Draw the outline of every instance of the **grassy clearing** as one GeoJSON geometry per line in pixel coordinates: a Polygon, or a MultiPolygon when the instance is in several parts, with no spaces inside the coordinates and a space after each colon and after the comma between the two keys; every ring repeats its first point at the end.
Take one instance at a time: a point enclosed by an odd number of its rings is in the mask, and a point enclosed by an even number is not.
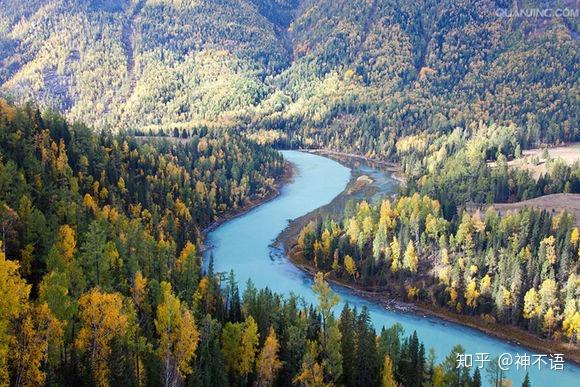
{"type": "MultiPolygon", "coordinates": [[[[547,148],[539,148],[526,150],[522,152],[522,156],[508,162],[508,167],[517,167],[527,169],[531,171],[536,179],[541,175],[546,173],[550,165],[551,161],[560,160],[564,161],[567,165],[571,165],[580,160],[580,141],[563,146],[547,148]],[[547,150],[548,159],[546,157],[545,150],[547,150]]],[[[495,167],[498,163],[492,162],[488,163],[491,167],[495,167]]]]}

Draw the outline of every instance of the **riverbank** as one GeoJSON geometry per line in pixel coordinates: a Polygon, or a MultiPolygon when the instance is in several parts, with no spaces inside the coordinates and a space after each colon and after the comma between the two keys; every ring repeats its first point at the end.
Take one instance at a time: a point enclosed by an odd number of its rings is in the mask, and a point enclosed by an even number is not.
{"type": "MultiPolygon", "coordinates": [[[[513,344],[525,347],[539,354],[559,353],[564,354],[565,359],[576,364],[580,364],[580,351],[577,345],[571,346],[565,343],[544,339],[530,333],[518,327],[507,325],[503,325],[487,321],[480,316],[460,315],[426,302],[409,303],[395,299],[385,293],[368,290],[336,277],[331,274],[327,279],[334,284],[347,288],[356,295],[378,304],[388,310],[404,313],[410,313],[424,317],[431,316],[446,321],[480,331],[488,335],[513,344]]],[[[346,202],[352,197],[351,192],[361,174],[353,173],[350,181],[342,193],[335,198],[332,202],[290,222],[287,228],[280,233],[274,242],[274,246],[283,249],[291,262],[297,267],[310,275],[315,275],[318,270],[309,263],[301,259],[296,253],[296,241],[301,229],[317,217],[330,217],[338,220],[342,214],[346,202]]],[[[310,153],[324,154],[328,151],[312,151],[310,153]]],[[[339,157],[348,157],[345,153],[339,157]]]]}
{"type": "Polygon", "coordinates": [[[363,160],[371,164],[375,164],[380,166],[382,170],[390,172],[392,178],[402,184],[406,184],[406,179],[399,164],[395,163],[356,154],[336,151],[323,148],[318,148],[316,149],[304,149],[300,151],[328,157],[342,163],[344,166],[345,162],[344,158],[363,160]]]}
{"type": "MultiPolygon", "coordinates": [[[[325,278],[328,282],[349,289],[353,294],[378,304],[388,310],[403,313],[409,313],[425,317],[432,317],[480,331],[488,335],[516,345],[523,346],[539,354],[554,354],[559,353],[564,355],[565,360],[580,365],[580,351],[577,345],[569,346],[569,344],[541,338],[514,326],[497,324],[487,321],[480,316],[460,315],[426,302],[420,301],[411,303],[392,298],[383,293],[368,290],[338,278],[331,274],[325,278]]],[[[286,255],[294,265],[310,275],[314,276],[319,271],[309,263],[297,256],[296,245],[291,242],[289,233],[280,239],[286,255]]],[[[294,239],[296,240],[298,233],[294,239]]]]}
{"type": "MultiPolygon", "coordinates": [[[[352,167],[349,163],[345,162],[344,158],[351,157],[347,154],[323,150],[311,150],[306,152],[321,155],[328,156],[329,152],[334,156],[328,157],[338,162],[351,168],[351,174],[350,179],[343,191],[329,203],[305,215],[290,221],[285,229],[280,233],[272,244],[272,246],[282,248],[286,251],[290,250],[288,245],[296,240],[301,229],[318,216],[331,218],[337,220],[342,216],[347,203],[351,200],[361,199],[362,196],[376,195],[377,192],[386,196],[395,196],[394,189],[390,192],[382,192],[374,186],[374,181],[366,176],[363,171],[352,167]],[[364,184],[360,184],[361,176],[367,182],[364,184]]],[[[367,162],[376,163],[378,162],[361,157],[354,157],[367,162]]]]}
{"type": "Polygon", "coordinates": [[[297,171],[295,167],[292,163],[285,161],[284,168],[284,173],[281,177],[277,178],[272,192],[264,198],[251,200],[246,203],[242,208],[229,210],[222,214],[218,219],[202,230],[201,234],[202,242],[202,251],[206,250],[205,242],[207,234],[226,222],[238,217],[242,216],[259,206],[275,199],[280,195],[281,189],[284,185],[291,183],[297,171]]]}

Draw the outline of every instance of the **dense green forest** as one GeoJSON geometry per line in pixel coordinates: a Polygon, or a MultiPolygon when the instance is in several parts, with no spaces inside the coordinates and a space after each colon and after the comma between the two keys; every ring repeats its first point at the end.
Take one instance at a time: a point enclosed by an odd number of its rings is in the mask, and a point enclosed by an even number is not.
{"type": "Polygon", "coordinates": [[[347,207],[340,224],[329,218],[312,221],[301,231],[294,254],[297,259],[304,259],[319,270],[330,273],[336,278],[382,294],[388,297],[411,301],[423,301],[458,313],[477,315],[490,322],[514,325],[551,339],[576,342],[580,324],[580,279],[578,275],[580,251],[580,232],[572,216],[564,212],[555,216],[544,211],[525,209],[500,217],[492,208],[485,213],[465,211],[449,221],[444,218],[440,202],[415,193],[409,197],[402,196],[392,203],[388,199],[373,207],[364,201],[347,207]]]}
{"type": "MultiPolygon", "coordinates": [[[[319,301],[315,307],[291,295],[287,299],[266,289],[258,290],[249,282],[241,295],[233,274],[214,273],[211,258],[206,270],[202,270],[199,241],[200,230],[225,213],[272,192],[275,179],[283,173],[283,161],[278,153],[232,134],[197,133],[188,141],[160,139],[137,142],[135,138],[104,132],[94,134],[82,124],[71,125],[56,113],[41,114],[31,106],[15,107],[2,101],[0,105],[0,216],[2,242],[0,256],[0,385],[29,386],[46,385],[164,385],[168,386],[285,385],[322,386],[338,385],[481,386],[481,370],[456,369],[456,356],[464,351],[458,344],[442,363],[435,362],[435,352],[426,349],[415,333],[406,332],[398,325],[376,332],[366,309],[358,310],[345,306],[339,316],[332,313],[338,301],[321,273],[316,276],[313,287],[319,301]]],[[[491,383],[499,383],[502,375],[493,368],[485,371],[491,383]]]]}
{"type": "MultiPolygon", "coordinates": [[[[96,1],[48,0],[22,1],[4,0],[0,9],[0,91],[20,101],[32,100],[65,112],[70,119],[85,121],[98,129],[153,130],[210,126],[241,128],[252,131],[281,131],[286,145],[323,146],[384,158],[393,157],[400,138],[417,134],[449,134],[456,128],[467,130],[474,124],[517,126],[523,133],[522,149],[538,144],[578,141],[578,34],[576,18],[502,18],[498,10],[517,7],[544,8],[544,1],[480,0],[447,0],[443,1],[357,0],[152,0],[96,1]]],[[[568,3],[556,1],[556,5],[565,7],[568,3]]]]}

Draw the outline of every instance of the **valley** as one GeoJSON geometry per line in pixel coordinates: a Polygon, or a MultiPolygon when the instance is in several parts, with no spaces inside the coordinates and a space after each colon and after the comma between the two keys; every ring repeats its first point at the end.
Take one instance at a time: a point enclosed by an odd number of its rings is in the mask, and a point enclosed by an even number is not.
{"type": "Polygon", "coordinates": [[[580,107],[578,5],[575,1],[451,0],[0,0],[0,371],[0,386],[153,386],[450,387],[574,385],[580,378],[580,107]],[[520,360],[539,354],[539,360],[525,366],[520,360]],[[558,7],[558,13],[537,13],[547,7],[558,7]]]}

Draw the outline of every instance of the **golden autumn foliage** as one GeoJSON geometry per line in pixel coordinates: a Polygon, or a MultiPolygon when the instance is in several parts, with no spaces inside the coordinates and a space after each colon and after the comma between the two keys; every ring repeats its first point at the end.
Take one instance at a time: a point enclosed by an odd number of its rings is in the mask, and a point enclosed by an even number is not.
{"type": "Polygon", "coordinates": [[[196,325],[195,320],[190,310],[186,308],[174,294],[169,283],[161,282],[162,296],[162,302],[158,305],[155,321],[155,326],[160,338],[159,343],[158,354],[162,362],[163,370],[163,381],[166,386],[172,386],[184,377],[192,372],[190,361],[194,358],[199,340],[199,332],[196,325]]]}
{"type": "Polygon", "coordinates": [[[474,308],[477,306],[477,303],[480,296],[480,292],[477,289],[477,285],[475,281],[471,279],[467,285],[467,287],[465,293],[466,303],[469,307],[474,308]]]}
{"type": "Polygon", "coordinates": [[[387,355],[385,355],[382,367],[382,372],[381,387],[397,387],[400,385],[396,381],[394,376],[393,363],[390,357],[387,355]]]}
{"type": "Polygon", "coordinates": [[[244,380],[253,369],[256,358],[257,347],[259,340],[258,328],[254,318],[250,316],[242,323],[233,323],[229,322],[225,324],[222,334],[222,350],[226,364],[227,371],[232,374],[244,380]]]}
{"type": "Polygon", "coordinates": [[[415,300],[416,294],[409,294],[409,289],[419,289],[421,294],[433,294],[440,307],[446,307],[457,313],[476,314],[489,314],[497,323],[521,326],[543,336],[542,325],[550,326],[556,340],[566,335],[564,325],[570,327],[575,311],[568,305],[568,314],[562,314],[569,299],[576,299],[576,285],[564,286],[562,278],[568,278],[570,270],[574,271],[577,265],[578,253],[577,241],[572,243],[576,234],[573,217],[565,213],[558,215],[559,232],[554,233],[553,218],[533,209],[526,209],[501,215],[491,207],[484,213],[480,210],[464,210],[450,221],[445,220],[439,201],[415,193],[411,196],[398,197],[392,206],[387,199],[371,205],[364,201],[345,207],[342,224],[329,218],[313,220],[301,232],[301,248],[305,260],[313,262],[320,271],[332,271],[333,275],[367,289],[379,286],[401,298],[415,300]],[[544,316],[550,307],[553,315],[548,317],[549,324],[544,324],[544,316]],[[326,258],[331,249],[333,259],[326,258]]]}
{"type": "Polygon", "coordinates": [[[318,272],[315,276],[314,280],[314,284],[312,286],[312,291],[316,294],[318,302],[318,308],[322,316],[323,320],[323,325],[327,323],[331,315],[332,310],[338,303],[340,299],[338,295],[332,291],[331,287],[325,279],[323,272],[318,272]]]}
{"type": "Polygon", "coordinates": [[[397,238],[394,238],[390,245],[391,251],[392,256],[391,269],[392,272],[396,272],[400,269],[401,265],[400,260],[400,246],[397,238]]]}
{"type": "Polygon", "coordinates": [[[189,260],[194,259],[194,258],[196,254],[196,249],[195,245],[190,242],[187,242],[185,246],[182,250],[176,262],[176,267],[179,272],[183,272],[186,268],[189,260]]]}
{"type": "Polygon", "coordinates": [[[540,315],[541,311],[540,306],[540,301],[539,296],[534,288],[530,288],[526,293],[524,297],[524,304],[523,315],[525,319],[530,319],[536,316],[540,315]]]}
{"type": "Polygon", "coordinates": [[[491,289],[491,278],[488,273],[485,276],[481,278],[480,284],[480,288],[481,294],[485,295],[489,294],[489,293],[491,289]]]}
{"type": "Polygon", "coordinates": [[[72,258],[76,251],[76,233],[69,225],[65,225],[60,227],[58,236],[58,240],[57,245],[66,262],[70,262],[72,258]]]}
{"type": "Polygon", "coordinates": [[[122,296],[118,293],[108,294],[96,288],[81,296],[79,300],[79,316],[81,327],[74,346],[82,353],[88,356],[94,383],[99,386],[108,386],[110,373],[109,366],[109,358],[111,354],[111,347],[113,340],[122,338],[127,332],[130,317],[126,314],[122,296]]]}
{"type": "Polygon", "coordinates": [[[549,236],[542,241],[543,246],[544,245],[546,252],[546,259],[547,259],[549,263],[553,265],[556,261],[557,259],[555,247],[555,239],[553,236],[549,236]]]}
{"type": "Polygon", "coordinates": [[[578,227],[576,227],[571,231],[570,243],[574,245],[575,244],[580,240],[580,231],[578,227]]]}
{"type": "Polygon", "coordinates": [[[416,287],[412,286],[408,286],[407,289],[407,298],[410,300],[416,300],[419,294],[419,289],[416,287]]]}
{"type": "Polygon", "coordinates": [[[317,360],[319,353],[316,342],[309,341],[307,344],[307,351],[303,358],[300,373],[294,378],[293,383],[306,387],[325,387],[330,386],[324,380],[324,374],[322,365],[317,360]]]}
{"type": "Polygon", "coordinates": [[[43,365],[49,361],[50,352],[57,350],[61,344],[63,333],[63,324],[54,317],[46,304],[41,305],[30,307],[24,317],[20,319],[16,333],[13,340],[11,355],[14,374],[15,384],[21,386],[35,386],[44,384],[46,380],[46,372],[42,369],[43,365]],[[53,351],[49,350],[52,346],[53,351]]]}
{"type": "Polygon", "coordinates": [[[417,272],[418,266],[418,259],[413,242],[409,240],[404,256],[404,267],[412,272],[417,272]]]}
{"type": "Polygon", "coordinates": [[[274,330],[271,326],[269,332],[269,333],[264,343],[264,345],[258,357],[256,366],[258,378],[257,386],[265,387],[272,386],[276,378],[278,371],[282,368],[282,363],[279,359],[279,352],[280,346],[274,330]]]}
{"type": "Polygon", "coordinates": [[[580,311],[570,311],[566,313],[563,321],[563,329],[565,334],[569,339],[571,343],[577,336],[580,331],[580,311]]]}
{"type": "Polygon", "coordinates": [[[356,263],[350,255],[346,255],[344,258],[344,266],[346,271],[351,277],[356,278],[358,274],[356,263]]]}
{"type": "Polygon", "coordinates": [[[447,288],[449,295],[449,300],[448,305],[452,307],[455,306],[456,301],[458,296],[457,291],[454,286],[447,288]]]}
{"type": "Polygon", "coordinates": [[[143,304],[144,304],[147,290],[147,286],[148,282],[146,278],[142,275],[143,274],[139,271],[135,273],[133,286],[132,289],[132,296],[134,304],[138,308],[142,308],[143,304]]]}
{"type": "Polygon", "coordinates": [[[96,214],[98,209],[98,206],[96,202],[92,196],[88,193],[86,193],[83,199],[83,204],[94,214],[96,214]]]}
{"type": "Polygon", "coordinates": [[[0,249],[0,293],[2,296],[0,298],[0,385],[8,385],[9,378],[8,371],[8,361],[10,354],[9,345],[14,338],[13,327],[13,323],[26,309],[30,288],[20,276],[18,272],[18,264],[6,259],[4,254],[0,249]]]}
{"type": "Polygon", "coordinates": [[[548,308],[553,307],[557,300],[557,285],[554,279],[547,278],[542,283],[538,292],[539,297],[540,301],[540,305],[542,309],[542,311],[546,311],[548,308]]]}

